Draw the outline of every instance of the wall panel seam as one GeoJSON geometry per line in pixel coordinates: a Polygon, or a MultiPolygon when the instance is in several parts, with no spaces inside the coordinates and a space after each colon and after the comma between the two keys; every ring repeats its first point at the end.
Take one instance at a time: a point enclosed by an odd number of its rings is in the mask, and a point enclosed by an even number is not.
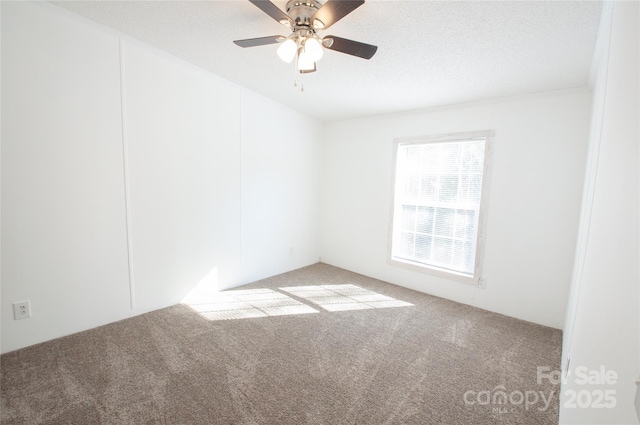
{"type": "Polygon", "coordinates": [[[135,290],[134,279],[133,258],[132,239],[130,211],[129,180],[128,153],[128,149],[126,125],[126,111],[125,88],[125,76],[124,53],[124,42],[121,37],[119,40],[119,54],[121,109],[122,143],[123,168],[124,186],[125,208],[126,237],[127,243],[128,269],[130,304],[131,309],[135,310],[135,290]]]}

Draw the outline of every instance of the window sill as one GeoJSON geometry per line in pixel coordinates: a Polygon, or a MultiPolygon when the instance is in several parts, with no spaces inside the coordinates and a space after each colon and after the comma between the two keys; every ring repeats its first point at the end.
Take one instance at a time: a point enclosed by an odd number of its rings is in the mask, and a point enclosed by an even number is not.
{"type": "Polygon", "coordinates": [[[474,276],[466,275],[449,270],[414,262],[407,260],[396,258],[388,258],[388,263],[392,265],[410,270],[432,275],[446,279],[477,286],[479,285],[478,273],[474,276]]]}

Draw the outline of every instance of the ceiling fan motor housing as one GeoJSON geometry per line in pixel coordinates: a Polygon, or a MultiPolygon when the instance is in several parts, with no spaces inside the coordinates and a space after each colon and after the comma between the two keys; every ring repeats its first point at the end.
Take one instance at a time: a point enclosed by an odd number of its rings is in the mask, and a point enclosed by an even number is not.
{"type": "Polygon", "coordinates": [[[311,18],[322,5],[318,0],[289,0],[286,6],[287,14],[293,21],[295,26],[310,27],[312,26],[311,18]]]}

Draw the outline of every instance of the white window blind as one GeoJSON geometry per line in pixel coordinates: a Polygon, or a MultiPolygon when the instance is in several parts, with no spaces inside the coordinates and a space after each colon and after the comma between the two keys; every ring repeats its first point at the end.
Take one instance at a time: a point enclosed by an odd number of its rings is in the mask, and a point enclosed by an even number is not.
{"type": "Polygon", "coordinates": [[[478,234],[480,219],[486,137],[470,139],[424,142],[399,143],[397,148],[396,181],[394,199],[394,210],[391,257],[395,260],[456,273],[468,277],[475,277],[478,234]]]}

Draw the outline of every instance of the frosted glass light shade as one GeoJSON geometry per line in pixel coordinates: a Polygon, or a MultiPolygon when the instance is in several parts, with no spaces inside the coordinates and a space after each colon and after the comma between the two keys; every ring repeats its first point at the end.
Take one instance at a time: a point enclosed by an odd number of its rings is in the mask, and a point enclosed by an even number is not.
{"type": "Polygon", "coordinates": [[[321,42],[316,38],[307,38],[304,45],[305,52],[310,55],[310,59],[314,62],[318,61],[322,58],[323,54],[323,50],[321,42]]]}
{"type": "Polygon", "coordinates": [[[277,50],[277,54],[283,61],[287,63],[291,63],[296,54],[297,46],[295,42],[291,39],[286,39],[280,46],[277,50]]]}
{"type": "Polygon", "coordinates": [[[299,52],[298,59],[298,67],[299,71],[311,71],[315,69],[315,64],[308,53],[303,50],[299,52]]]}

